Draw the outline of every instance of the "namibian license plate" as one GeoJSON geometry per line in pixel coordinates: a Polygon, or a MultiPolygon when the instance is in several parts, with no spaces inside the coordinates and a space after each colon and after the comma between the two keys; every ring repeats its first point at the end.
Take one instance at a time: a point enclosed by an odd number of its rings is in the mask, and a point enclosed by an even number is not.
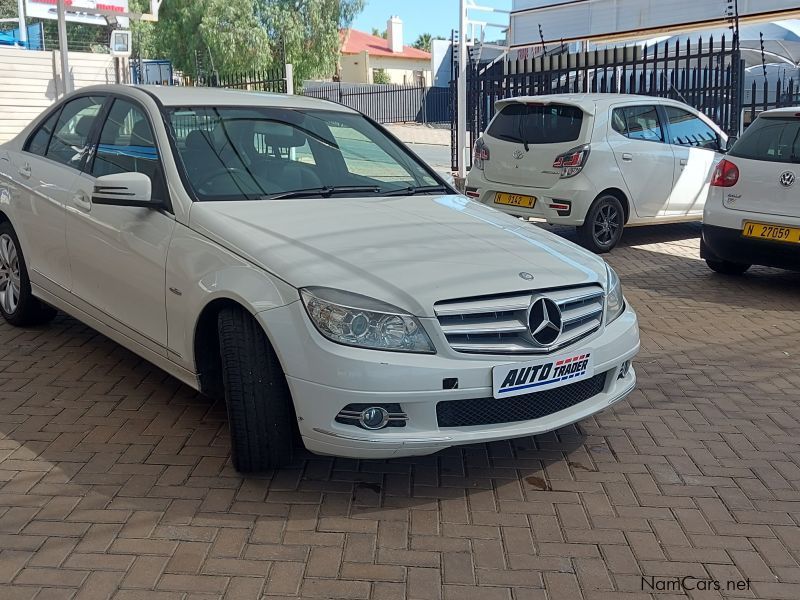
{"type": "Polygon", "coordinates": [[[524,195],[512,194],[499,192],[496,193],[494,202],[498,204],[530,208],[534,207],[536,201],[535,197],[524,195]]]}
{"type": "Polygon", "coordinates": [[[800,228],[746,221],[745,220],[743,228],[742,235],[746,237],[760,239],[793,243],[800,243],[800,228]]]}
{"type": "Polygon", "coordinates": [[[557,387],[594,376],[591,352],[567,354],[543,360],[502,365],[493,368],[493,394],[495,398],[502,398],[531,393],[557,387]]]}

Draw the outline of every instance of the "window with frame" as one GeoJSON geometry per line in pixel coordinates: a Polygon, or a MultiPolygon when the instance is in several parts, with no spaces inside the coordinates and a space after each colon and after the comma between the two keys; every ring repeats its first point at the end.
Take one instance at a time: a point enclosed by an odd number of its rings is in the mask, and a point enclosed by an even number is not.
{"type": "Polygon", "coordinates": [[[718,134],[711,127],[695,114],[677,107],[665,106],[664,108],[668,119],[670,131],[670,143],[676,145],[698,147],[713,150],[720,149],[718,134]]]}
{"type": "Polygon", "coordinates": [[[79,169],[88,149],[89,137],[100,112],[105,101],[105,97],[99,96],[83,96],[66,103],[60,113],[44,155],[47,158],[73,168],[79,169]]]}
{"type": "Polygon", "coordinates": [[[631,106],[615,108],[612,113],[612,126],[613,130],[630,139],[657,142],[664,142],[664,136],[656,106],[652,105],[631,106]]]}
{"type": "Polygon", "coordinates": [[[45,156],[50,142],[55,125],[61,111],[56,110],[35,132],[28,142],[27,151],[40,156],[45,156]]]}
{"type": "Polygon", "coordinates": [[[166,187],[158,151],[151,126],[143,110],[131,102],[120,99],[115,99],[101,132],[91,169],[91,174],[97,177],[105,175],[134,172],[148,175],[152,184],[152,198],[163,200],[166,194],[166,187]]]}

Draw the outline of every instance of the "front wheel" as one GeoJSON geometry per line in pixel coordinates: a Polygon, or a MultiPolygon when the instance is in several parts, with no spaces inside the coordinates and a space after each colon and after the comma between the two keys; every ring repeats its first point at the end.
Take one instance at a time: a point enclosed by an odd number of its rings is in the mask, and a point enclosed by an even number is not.
{"type": "Polygon", "coordinates": [[[31,287],[25,262],[17,236],[11,224],[3,221],[0,225],[0,313],[6,321],[12,325],[21,327],[45,323],[51,320],[56,314],[56,310],[42,302],[32,295],[31,287]]]}
{"type": "Polygon", "coordinates": [[[621,238],[625,220],[624,210],[619,199],[611,195],[604,195],[599,197],[594,201],[587,214],[583,225],[577,227],[578,238],[582,246],[598,254],[607,253],[617,245],[621,238]]]}
{"type": "Polygon", "coordinates": [[[241,308],[228,308],[221,311],[218,317],[218,329],[225,396],[229,421],[233,463],[237,471],[244,473],[259,472],[279,467],[291,462],[293,454],[294,430],[296,426],[291,396],[285,376],[274,350],[262,328],[251,315],[241,308]]]}
{"type": "Polygon", "coordinates": [[[718,273],[726,275],[742,275],[752,266],[748,264],[733,263],[729,261],[721,260],[711,260],[707,259],[706,262],[709,268],[718,273]]]}

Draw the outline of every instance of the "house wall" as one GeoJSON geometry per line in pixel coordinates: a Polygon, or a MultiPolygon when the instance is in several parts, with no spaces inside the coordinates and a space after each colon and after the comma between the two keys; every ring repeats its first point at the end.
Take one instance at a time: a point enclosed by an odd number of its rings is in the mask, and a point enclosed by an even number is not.
{"type": "Polygon", "coordinates": [[[342,82],[353,83],[372,83],[370,63],[370,58],[367,52],[364,51],[358,54],[342,55],[340,58],[341,71],[340,72],[342,82]]]}
{"type": "MultiPolygon", "coordinates": [[[[63,96],[63,82],[61,76],[60,57],[58,51],[33,51],[9,48],[0,48],[0,143],[12,138],[45,109],[63,96]]],[[[95,84],[115,83],[117,80],[113,56],[102,54],[69,52],[70,75],[75,89],[95,84]]]]}
{"type": "Polygon", "coordinates": [[[422,71],[425,78],[425,86],[431,86],[431,63],[429,59],[411,59],[399,57],[370,56],[370,66],[373,71],[376,69],[384,69],[393,84],[399,84],[412,85],[416,83],[414,76],[414,71],[422,71]]]}

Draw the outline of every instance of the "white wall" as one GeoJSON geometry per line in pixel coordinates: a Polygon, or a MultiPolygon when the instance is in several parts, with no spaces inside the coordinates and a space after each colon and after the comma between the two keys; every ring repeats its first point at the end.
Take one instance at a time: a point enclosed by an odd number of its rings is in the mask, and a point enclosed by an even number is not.
{"type": "MultiPolygon", "coordinates": [[[[546,42],[567,41],[638,35],[652,36],[653,32],[683,30],[697,27],[702,28],[724,25],[724,14],[726,3],[722,0],[584,0],[575,2],[571,0],[513,0],[509,41],[511,46],[524,46],[540,42],[539,24],[546,42]]],[[[760,15],[770,15],[760,19],[773,20],[800,13],[797,0],[739,0],[739,11],[744,19],[758,19],[760,15]],[[778,16],[782,11],[786,16],[778,16]]]]}
{"type": "Polygon", "coordinates": [[[371,56],[369,65],[372,70],[379,69],[384,69],[393,84],[415,85],[414,71],[422,71],[425,79],[425,85],[431,85],[431,63],[429,59],[411,59],[399,57],[371,56]]]}
{"type": "MultiPolygon", "coordinates": [[[[18,133],[34,118],[50,105],[63,96],[63,85],[60,72],[60,57],[57,51],[40,52],[0,47],[0,143],[6,141],[18,133]]],[[[71,77],[75,89],[95,84],[116,83],[114,60],[110,55],[70,52],[69,57],[71,77]]]]}

